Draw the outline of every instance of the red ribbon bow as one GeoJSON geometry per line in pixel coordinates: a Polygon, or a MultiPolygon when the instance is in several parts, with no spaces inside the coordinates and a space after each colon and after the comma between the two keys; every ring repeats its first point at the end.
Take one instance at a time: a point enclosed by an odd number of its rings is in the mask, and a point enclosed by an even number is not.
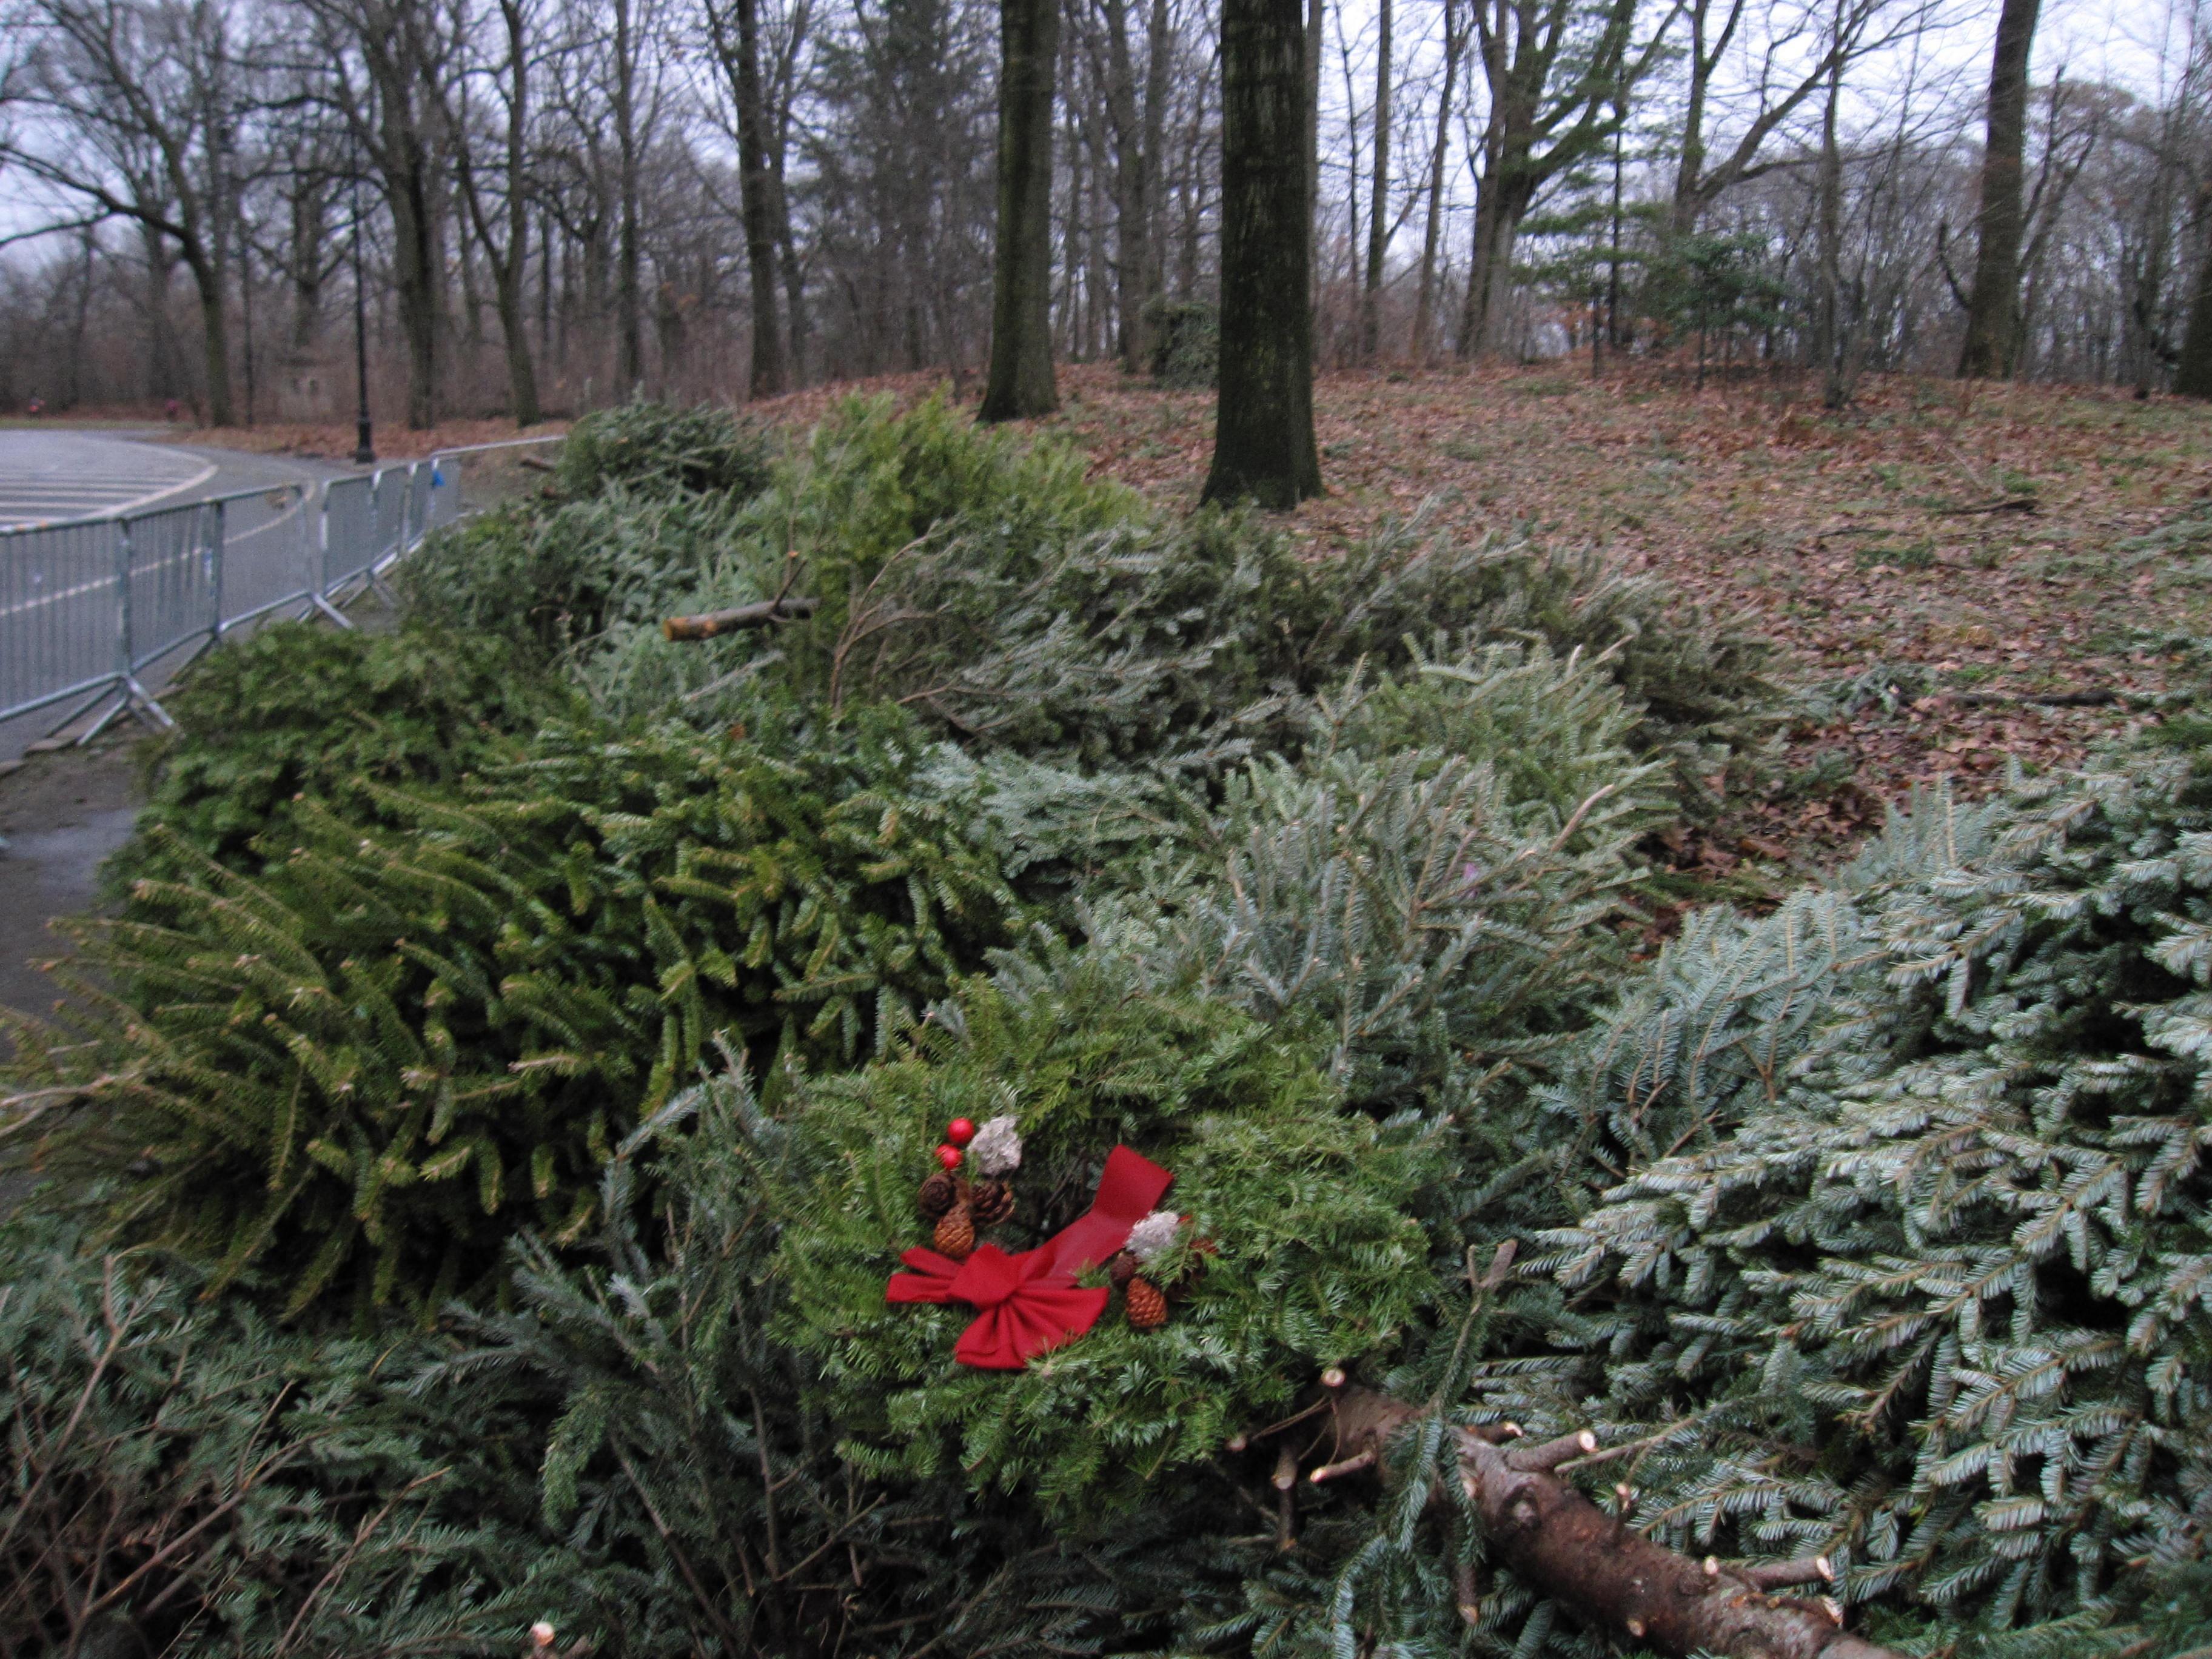
{"type": "Polygon", "coordinates": [[[953,1352],[957,1361],[980,1369],[1021,1369],[1035,1356],[1088,1332],[1107,1306],[1110,1293],[1105,1287],[1082,1289],[1074,1281],[1084,1268],[1101,1264],[1123,1246],[1136,1223],[1152,1212],[1174,1177],[1126,1146],[1115,1146],[1108,1159],[1091,1208],[1083,1216],[1037,1249],[1011,1256],[993,1244],[982,1244],[963,1263],[925,1248],[906,1251],[901,1260],[915,1272],[892,1275],[885,1291],[888,1304],[966,1302],[980,1315],[962,1334],[953,1352]]]}

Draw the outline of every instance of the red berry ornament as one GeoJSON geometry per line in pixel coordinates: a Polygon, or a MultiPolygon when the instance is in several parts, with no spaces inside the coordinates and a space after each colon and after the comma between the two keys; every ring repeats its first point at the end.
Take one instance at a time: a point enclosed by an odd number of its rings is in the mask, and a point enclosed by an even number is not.
{"type": "Polygon", "coordinates": [[[940,1164],[948,1170],[957,1168],[962,1161],[963,1154],[957,1146],[947,1144],[939,1146],[936,1150],[936,1157],[940,1164]]]}
{"type": "Polygon", "coordinates": [[[970,1120],[963,1117],[953,1120],[948,1126],[947,1139],[955,1147],[966,1147],[976,1132],[976,1127],[970,1120]]]}

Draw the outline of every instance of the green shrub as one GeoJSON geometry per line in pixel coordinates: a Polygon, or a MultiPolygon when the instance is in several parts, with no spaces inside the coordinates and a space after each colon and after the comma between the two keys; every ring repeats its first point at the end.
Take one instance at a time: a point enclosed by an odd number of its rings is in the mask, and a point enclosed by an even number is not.
{"type": "Polygon", "coordinates": [[[676,491],[751,498],[768,487],[772,456],[766,434],[718,405],[704,404],[687,408],[639,400],[588,415],[572,428],[560,452],[556,479],[562,491],[574,499],[599,495],[617,486],[647,495],[676,491]]]}
{"type": "Polygon", "coordinates": [[[1006,934],[1014,900],[957,811],[904,790],[915,756],[895,727],[872,743],[788,759],[674,728],[612,743],[592,734],[549,733],[530,756],[457,794],[376,793],[384,824],[351,823],[319,806],[301,809],[295,849],[252,880],[206,863],[187,881],[141,880],[124,919],[72,923],[96,986],[61,1030],[17,1019],[6,1106],[73,1105],[94,1147],[119,1144],[153,1169],[118,1199],[119,1224],[214,1261],[216,1288],[258,1268],[289,1314],[328,1294],[350,1293],[358,1312],[397,1301],[428,1316],[452,1293],[485,1288],[502,1237],[526,1224],[573,1241],[592,1224],[599,1167],[629,1127],[680,1088],[720,1034],[766,1063],[778,1054],[848,1064],[1006,934]]]}
{"type": "Polygon", "coordinates": [[[135,838],[112,866],[118,878],[177,872],[178,860],[161,848],[156,831],[230,868],[249,872],[289,848],[296,796],[316,797],[355,817],[374,817],[372,787],[450,783],[517,753],[520,739],[545,719],[574,708],[573,696],[521,672],[500,641],[459,639],[414,629],[385,635],[286,621],[204,658],[167,701],[178,726],[149,750],[149,799],[135,838]]]}

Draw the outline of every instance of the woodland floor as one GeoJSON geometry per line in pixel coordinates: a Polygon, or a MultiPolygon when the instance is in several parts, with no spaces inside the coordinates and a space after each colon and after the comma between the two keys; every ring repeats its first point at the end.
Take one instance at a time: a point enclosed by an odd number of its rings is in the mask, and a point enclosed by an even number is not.
{"type": "MultiPolygon", "coordinates": [[[[2148,699],[2197,682],[2212,647],[2212,407],[2112,392],[1873,377],[1849,412],[1830,416],[1799,381],[1759,379],[1692,386],[1686,374],[1638,364],[1592,380],[1585,361],[1517,368],[1323,374],[1315,398],[1327,495],[1293,515],[1294,532],[1325,551],[1433,498],[1442,520],[1474,535],[1528,531],[1554,543],[1599,544],[1628,568],[1659,574],[1711,614],[1778,641],[1778,678],[1829,699],[1807,699],[1778,769],[1686,855],[1716,874],[1747,858],[1820,857],[1861,831],[1913,783],[1948,773],[1971,793],[2001,781],[2008,757],[2035,768],[2065,763],[2145,713],[2148,699]],[[2027,699],[2106,699],[2081,707],[2027,699]]],[[[1194,504],[1211,447],[1212,393],[1160,392],[1104,364],[1063,368],[1060,413],[1030,425],[1080,445],[1095,466],[1171,507],[1194,504]]],[[[943,377],[919,375],[813,389],[755,407],[776,424],[803,426],[848,392],[924,395],[943,377]]],[[[352,444],[350,427],[267,428],[237,437],[252,447],[307,453],[352,444]]],[[[392,436],[393,453],[513,434],[489,422],[392,436]]]]}

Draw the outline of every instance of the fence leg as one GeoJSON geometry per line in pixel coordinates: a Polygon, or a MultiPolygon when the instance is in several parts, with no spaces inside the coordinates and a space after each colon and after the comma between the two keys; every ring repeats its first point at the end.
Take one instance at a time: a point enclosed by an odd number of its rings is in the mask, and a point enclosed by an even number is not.
{"type": "Polygon", "coordinates": [[[211,595],[210,641],[220,644],[224,625],[224,554],[227,518],[225,503],[218,501],[213,503],[213,535],[206,553],[211,595]]]}
{"type": "Polygon", "coordinates": [[[311,585],[310,615],[319,611],[335,625],[350,630],[355,625],[331,601],[328,592],[328,580],[331,522],[329,505],[331,487],[326,481],[322,489],[322,509],[319,517],[319,567],[311,585]]]}
{"type": "Polygon", "coordinates": [[[76,741],[80,748],[94,740],[130,704],[133,681],[132,574],[133,554],[130,520],[125,519],[118,523],[115,578],[117,593],[118,659],[114,678],[116,702],[76,741]]]}

